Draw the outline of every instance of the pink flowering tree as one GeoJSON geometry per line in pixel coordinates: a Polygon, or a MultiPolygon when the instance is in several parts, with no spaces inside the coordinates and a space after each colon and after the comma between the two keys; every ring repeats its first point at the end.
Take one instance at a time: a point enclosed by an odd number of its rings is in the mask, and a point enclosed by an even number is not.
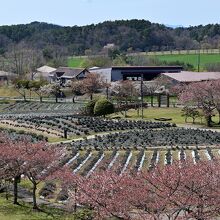
{"type": "Polygon", "coordinates": [[[57,151],[55,147],[48,146],[45,142],[33,143],[29,140],[25,139],[13,140],[8,136],[7,136],[2,133],[0,135],[1,142],[0,143],[0,165],[1,163],[0,175],[1,179],[9,179],[13,180],[14,192],[14,204],[18,204],[18,184],[20,180],[22,174],[26,175],[33,185],[33,208],[37,210],[36,196],[36,192],[37,186],[41,181],[46,179],[51,174],[58,169],[60,156],[60,152],[57,151]]]}
{"type": "Polygon", "coordinates": [[[24,141],[20,140],[13,140],[7,135],[1,132],[0,135],[1,142],[0,143],[0,166],[1,164],[0,171],[0,175],[1,179],[10,180],[14,181],[13,182],[13,188],[14,196],[13,203],[15,204],[19,204],[18,201],[18,184],[20,181],[21,176],[24,172],[25,168],[25,161],[23,157],[25,153],[25,145],[24,141]]]}
{"type": "Polygon", "coordinates": [[[148,191],[148,193],[143,193],[139,195],[137,202],[139,202],[139,207],[147,212],[155,219],[159,219],[165,216],[169,219],[210,219],[219,215],[220,207],[219,209],[220,191],[218,185],[220,183],[219,176],[220,173],[219,168],[219,162],[216,161],[212,162],[207,162],[195,164],[188,162],[179,162],[172,165],[166,166],[163,168],[156,167],[153,171],[141,173],[140,182],[142,192],[148,191]]]}
{"type": "Polygon", "coordinates": [[[108,217],[115,217],[119,219],[168,219],[172,220],[177,219],[210,219],[214,218],[220,214],[220,192],[219,187],[220,181],[219,177],[220,171],[220,166],[217,160],[206,162],[199,162],[195,164],[188,162],[176,162],[163,168],[157,167],[151,171],[141,172],[134,174],[130,174],[126,173],[122,175],[118,175],[114,172],[110,171],[103,171],[95,173],[89,177],[85,177],[63,172],[65,182],[64,187],[68,187],[69,195],[69,200],[70,207],[79,205],[86,207],[94,211],[95,219],[104,219],[108,217]]]}
{"type": "Polygon", "coordinates": [[[220,125],[220,80],[215,80],[213,81],[212,82],[212,87],[214,91],[213,97],[214,99],[214,104],[216,108],[216,109],[218,112],[219,118],[219,122],[218,122],[220,125]]]}
{"type": "Polygon", "coordinates": [[[209,127],[211,126],[213,111],[216,107],[215,105],[214,98],[215,91],[213,88],[212,82],[208,81],[204,82],[200,82],[192,83],[186,86],[185,87],[180,93],[179,98],[181,102],[185,105],[192,106],[196,106],[202,110],[207,122],[207,126],[209,127]]]}
{"type": "Polygon", "coordinates": [[[50,146],[46,143],[44,142],[34,143],[29,143],[25,153],[24,159],[25,161],[25,174],[31,182],[33,186],[33,209],[38,209],[36,198],[36,192],[38,184],[42,181],[48,178],[55,172],[59,169],[60,164],[60,160],[62,157],[61,153],[54,146],[50,146]]]}

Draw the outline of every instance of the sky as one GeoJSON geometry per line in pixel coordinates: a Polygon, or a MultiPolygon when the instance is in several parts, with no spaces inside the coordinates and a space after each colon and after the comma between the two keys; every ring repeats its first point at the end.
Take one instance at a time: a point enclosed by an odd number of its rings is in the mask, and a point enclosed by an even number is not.
{"type": "Polygon", "coordinates": [[[35,21],[47,22],[64,26],[72,26],[76,25],[80,26],[90,24],[96,24],[108,20],[131,19],[143,19],[167,25],[173,25],[192,26],[201,24],[220,23],[220,15],[219,11],[220,5],[220,0],[0,0],[1,6],[0,21],[0,25],[23,24],[29,23],[35,21]]]}

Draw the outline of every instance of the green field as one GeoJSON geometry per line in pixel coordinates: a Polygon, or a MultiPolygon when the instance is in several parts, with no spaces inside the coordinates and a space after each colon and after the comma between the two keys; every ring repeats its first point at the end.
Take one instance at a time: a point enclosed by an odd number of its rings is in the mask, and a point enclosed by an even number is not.
{"type": "MultiPolygon", "coordinates": [[[[179,54],[175,53],[171,54],[166,54],[162,55],[161,53],[154,53],[156,54],[151,54],[147,55],[147,57],[153,57],[157,58],[162,61],[173,62],[178,61],[191,64],[196,68],[197,68],[198,64],[198,54],[179,54]]],[[[219,53],[207,54],[202,54],[201,52],[200,57],[200,64],[201,70],[204,70],[205,64],[214,63],[220,63],[220,55],[219,53]]],[[[68,66],[71,67],[80,68],[78,67],[83,67],[84,63],[86,59],[85,57],[73,57],[68,59],[68,66]]],[[[142,52],[141,54],[142,56],[146,56],[142,52]]]]}
{"type": "Polygon", "coordinates": [[[68,62],[68,66],[71,67],[73,67],[78,68],[83,67],[83,66],[85,59],[84,57],[71,57],[73,58],[69,58],[68,62]]]}
{"type": "MultiPolygon", "coordinates": [[[[198,65],[198,55],[196,54],[174,54],[172,55],[157,55],[153,57],[155,57],[162,61],[172,62],[177,61],[192,64],[196,69],[198,65]]],[[[202,69],[204,68],[205,64],[210,63],[220,63],[220,54],[200,54],[200,64],[202,69]]]]}

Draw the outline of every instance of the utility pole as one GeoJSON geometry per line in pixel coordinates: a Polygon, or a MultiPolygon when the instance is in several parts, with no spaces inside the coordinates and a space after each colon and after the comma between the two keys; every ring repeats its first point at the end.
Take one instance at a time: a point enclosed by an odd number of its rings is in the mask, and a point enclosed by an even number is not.
{"type": "Polygon", "coordinates": [[[141,118],[143,119],[144,118],[143,111],[144,95],[143,97],[143,72],[141,75],[141,118]]]}
{"type": "Polygon", "coordinates": [[[200,51],[201,47],[199,43],[199,45],[198,58],[198,72],[200,72],[200,61],[201,63],[200,51]]]}
{"type": "Polygon", "coordinates": [[[107,101],[109,98],[109,86],[106,78],[106,95],[107,101]]]}

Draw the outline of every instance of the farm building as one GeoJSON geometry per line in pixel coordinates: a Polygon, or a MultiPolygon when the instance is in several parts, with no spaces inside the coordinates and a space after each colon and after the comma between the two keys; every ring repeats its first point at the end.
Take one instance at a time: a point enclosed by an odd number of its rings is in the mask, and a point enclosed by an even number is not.
{"type": "Polygon", "coordinates": [[[17,75],[14,73],[2,71],[0,71],[0,84],[8,84],[8,82],[14,78],[16,78],[17,75]]]}
{"type": "Polygon", "coordinates": [[[109,82],[113,81],[111,79],[111,74],[112,68],[106,68],[92,67],[94,68],[90,68],[89,71],[92,73],[96,73],[101,75],[104,79],[105,80],[108,82],[109,82]]]}
{"type": "Polygon", "coordinates": [[[69,82],[75,79],[79,80],[85,78],[86,76],[89,72],[86,68],[76,68],[64,67],[60,67],[54,71],[50,74],[51,76],[52,82],[58,82],[63,86],[67,85],[69,82]]]}
{"type": "Polygon", "coordinates": [[[162,75],[166,77],[171,80],[174,84],[178,83],[182,83],[186,84],[187,83],[196,82],[212,80],[216,80],[220,79],[220,72],[196,72],[182,71],[179,73],[163,73],[162,75]]]}
{"type": "Polygon", "coordinates": [[[183,68],[180,66],[124,66],[126,67],[122,67],[102,68],[94,68],[90,69],[90,72],[93,72],[101,74],[108,82],[111,82],[123,80],[127,80],[127,79],[136,81],[140,80],[142,75],[143,75],[144,82],[145,81],[150,81],[157,77],[162,73],[177,73],[181,72],[183,68]]]}
{"type": "Polygon", "coordinates": [[[45,65],[37,69],[36,73],[33,73],[32,78],[33,80],[37,80],[41,79],[41,78],[46,80],[49,81],[51,80],[51,73],[57,69],[45,65]]]}

